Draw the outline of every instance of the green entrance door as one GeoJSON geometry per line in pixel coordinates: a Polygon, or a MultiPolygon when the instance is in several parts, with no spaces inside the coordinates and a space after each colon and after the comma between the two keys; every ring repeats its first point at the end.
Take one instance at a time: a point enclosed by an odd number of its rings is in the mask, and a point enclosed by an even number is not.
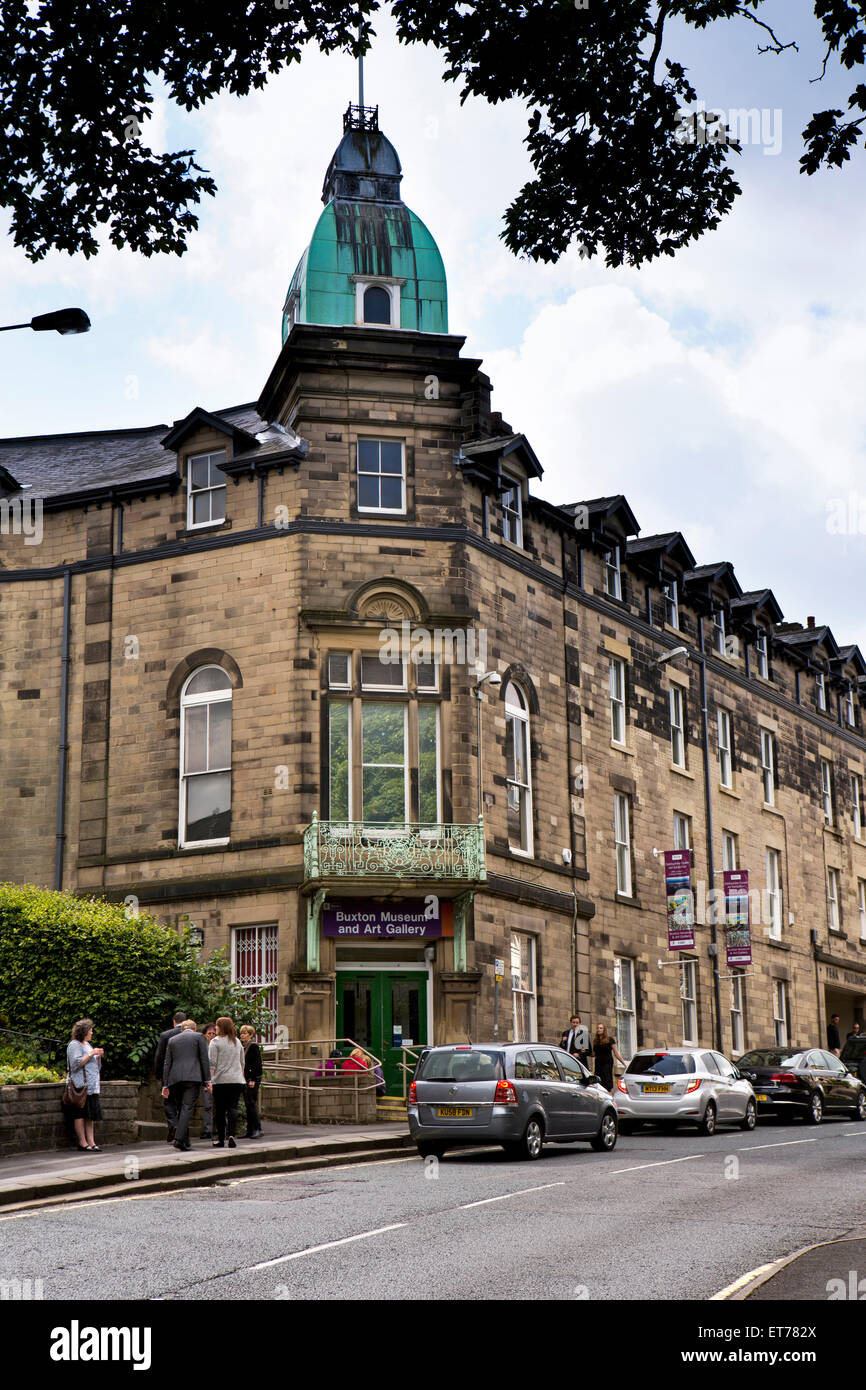
{"type": "Polygon", "coordinates": [[[398,971],[351,972],[337,971],[337,1035],[354,1039],[356,1043],[382,1059],[387,1095],[403,1095],[402,1071],[399,1064],[404,1060],[401,1043],[416,1048],[427,1044],[427,972],[398,971]]]}

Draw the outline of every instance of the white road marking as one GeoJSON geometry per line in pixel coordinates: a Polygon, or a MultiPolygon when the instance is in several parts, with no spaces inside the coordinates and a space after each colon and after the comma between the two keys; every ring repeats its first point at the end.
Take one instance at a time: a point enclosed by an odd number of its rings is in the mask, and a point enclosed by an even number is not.
{"type": "Polygon", "coordinates": [[[707,1154],[693,1155],[675,1159],[637,1165],[633,1167],[626,1168],[618,1170],[612,1170],[612,1175],[637,1171],[647,1168],[651,1168],[689,1161],[710,1156],[707,1154]]]}
{"type": "Polygon", "coordinates": [[[781,1141],[758,1146],[741,1147],[737,1152],[744,1152],[755,1151],[779,1147],[793,1146],[811,1143],[818,1142],[818,1137],[797,1141],[781,1141]]]}
{"type": "Polygon", "coordinates": [[[523,1189],[476,1201],[461,1205],[460,1209],[468,1209],[495,1202],[497,1202],[521,1195],[560,1186],[566,1185],[564,1181],[560,1181],[540,1185],[526,1189],[523,1189]]]}
{"type": "Polygon", "coordinates": [[[709,1301],[723,1301],[761,1275],[768,1272],[784,1261],[778,1260],[772,1263],[763,1265],[743,1275],[734,1282],[712,1296],[709,1301]]]}
{"type": "Polygon", "coordinates": [[[366,1239],[398,1229],[405,1227],[407,1223],[400,1222],[374,1229],[369,1231],[304,1249],[251,1266],[239,1272],[243,1273],[266,1269],[293,1260],[309,1256],[323,1251],[366,1239]]]}

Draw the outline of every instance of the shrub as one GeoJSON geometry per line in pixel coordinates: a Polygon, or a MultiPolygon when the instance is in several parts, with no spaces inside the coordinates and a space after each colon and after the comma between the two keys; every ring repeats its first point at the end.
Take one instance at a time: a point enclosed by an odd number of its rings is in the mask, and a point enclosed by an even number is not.
{"type": "Polygon", "coordinates": [[[43,1082],[56,1082],[64,1080],[66,1074],[41,1066],[30,1066],[18,1067],[0,1063],[0,1085],[16,1085],[43,1082]]]}

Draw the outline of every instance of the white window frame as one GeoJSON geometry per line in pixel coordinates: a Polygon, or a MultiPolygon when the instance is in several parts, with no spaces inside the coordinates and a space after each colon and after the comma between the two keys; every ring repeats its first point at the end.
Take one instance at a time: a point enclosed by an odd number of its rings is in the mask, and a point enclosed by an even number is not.
{"type": "Polygon", "coordinates": [[[691,817],[684,813],[674,812],[673,817],[673,849],[682,851],[691,849],[691,817]]]}
{"type": "Polygon", "coordinates": [[[275,1043],[278,1013],[279,967],[278,923],[260,924],[231,926],[231,977],[232,983],[253,993],[266,986],[269,993],[269,1007],[274,1016],[272,1026],[263,1037],[264,1043],[275,1043]],[[242,933],[255,933],[256,953],[260,966],[254,981],[240,979],[238,972],[238,944],[242,933]],[[272,977],[268,978],[269,973],[263,968],[268,950],[272,948],[275,967],[272,977]]]}
{"type": "Polygon", "coordinates": [[[637,1046],[636,1003],[634,961],[627,957],[614,957],[614,987],[615,1031],[618,1050],[626,1062],[630,1061],[637,1046]]]}
{"type": "Polygon", "coordinates": [[[863,812],[862,779],[859,773],[851,773],[852,789],[852,810],[855,838],[859,840],[862,838],[863,824],[863,812]]]}
{"type": "Polygon", "coordinates": [[[760,735],[762,777],[764,804],[771,806],[775,805],[775,741],[773,733],[761,728],[760,735]]]}
{"type": "Polygon", "coordinates": [[[364,314],[364,297],[367,289],[375,287],[385,290],[389,295],[391,316],[389,324],[373,323],[367,325],[376,328],[401,327],[401,289],[402,281],[395,281],[372,276],[355,279],[356,302],[355,307],[355,323],[360,326],[367,324],[364,314]]]}
{"type": "Polygon", "coordinates": [[[848,727],[855,728],[855,716],[854,695],[853,688],[849,685],[846,691],[844,702],[846,717],[846,723],[848,727]]]}
{"type": "Polygon", "coordinates": [[[717,713],[717,738],[720,786],[729,789],[733,789],[732,732],[732,718],[729,710],[718,708],[717,713]]]}
{"type": "MultiPolygon", "coordinates": [[[[185,680],[180,697],[180,737],[178,843],[180,849],[191,849],[229,844],[230,836],[205,840],[187,840],[186,835],[186,824],[187,780],[192,777],[227,772],[231,775],[231,734],[229,765],[225,767],[207,769],[207,774],[185,772],[186,748],[186,711],[190,708],[219,703],[233,704],[233,691],[229,676],[222,667],[211,664],[196,668],[185,680]],[[190,695],[186,694],[188,687],[195,677],[210,669],[218,670],[228,681],[227,688],[190,695]]],[[[229,810],[231,814],[231,781],[229,810]]]]}
{"type": "Polygon", "coordinates": [[[738,843],[736,834],[722,830],[722,861],[723,871],[736,872],[738,868],[738,843]]]}
{"type": "Polygon", "coordinates": [[[824,671],[818,671],[816,674],[816,707],[819,712],[827,712],[827,702],[826,677],[824,671]]]}
{"type": "Polygon", "coordinates": [[[526,844],[515,845],[509,840],[510,853],[532,858],[534,851],[532,780],[531,741],[531,727],[528,697],[525,690],[516,682],[511,682],[523,703],[523,708],[506,700],[505,705],[506,724],[510,718],[514,724],[514,739],[519,734],[524,743],[524,756],[526,772],[526,783],[519,783],[515,777],[510,777],[506,766],[506,795],[509,784],[520,788],[522,813],[521,818],[521,838],[526,844]]]}
{"type": "Polygon", "coordinates": [[[769,678],[768,638],[766,630],[761,629],[756,632],[754,647],[757,658],[758,675],[765,679],[769,678]]]}
{"type": "Polygon", "coordinates": [[[858,879],[858,907],[860,931],[860,941],[866,941],[866,880],[858,879]]]}
{"type": "Polygon", "coordinates": [[[833,800],[832,769],[830,761],[822,757],[820,761],[821,787],[822,806],[825,824],[829,827],[833,827],[833,800]]]}
{"type": "Polygon", "coordinates": [[[328,686],[329,690],[347,691],[352,689],[352,654],[347,652],[330,652],[327,657],[327,674],[328,686]],[[331,675],[331,661],[335,659],[340,660],[345,659],[347,671],[345,683],[334,680],[331,675]]]}
{"type": "Polygon", "coordinates": [[[605,584],[605,592],[608,596],[622,601],[622,581],[620,557],[620,549],[618,545],[613,547],[604,554],[605,584]]]}
{"type": "Polygon", "coordinates": [[[770,939],[779,941],[782,937],[782,902],[781,879],[781,851],[767,846],[765,854],[765,861],[768,915],[768,934],[770,939]]]}
{"type": "Polygon", "coordinates": [[[664,582],[662,586],[666,624],[678,631],[679,627],[678,581],[674,578],[664,582]]]}
{"type": "Polygon", "coordinates": [[[512,931],[511,941],[512,1017],[512,1029],[515,1042],[534,1042],[537,1037],[537,954],[535,937],[528,933],[512,931]],[[528,1029],[530,1035],[526,1038],[518,1037],[517,996],[528,1001],[529,1024],[528,1029]],[[530,966],[529,972],[531,988],[526,990],[520,983],[522,977],[521,970],[514,971],[515,955],[522,966],[523,956],[521,943],[528,943],[530,966]]]}
{"type": "Polygon", "coordinates": [[[360,667],[361,675],[361,690],[365,693],[385,693],[389,692],[398,694],[407,692],[407,670],[405,661],[390,663],[380,662],[381,665],[399,666],[401,670],[401,684],[380,684],[370,683],[364,679],[364,658],[380,657],[380,653],[371,651],[362,651],[360,667]]]}
{"type": "Polygon", "coordinates": [[[736,970],[731,973],[730,984],[730,1010],[732,1049],[732,1055],[736,1057],[745,1051],[744,1012],[744,994],[745,986],[743,973],[736,970]]]}
{"type": "Polygon", "coordinates": [[[773,982],[774,1028],[775,1046],[787,1048],[789,1044],[787,982],[776,978],[773,982]]]}
{"type": "Polygon", "coordinates": [[[697,960],[691,957],[683,957],[680,962],[681,968],[680,993],[681,1000],[682,1046],[690,1045],[697,1046],[698,1040],[697,996],[697,960]]]}
{"type": "Polygon", "coordinates": [[[830,931],[842,932],[841,897],[841,874],[839,870],[828,866],[826,883],[828,927],[830,931]]]}
{"type": "Polygon", "coordinates": [[[614,827],[617,894],[630,898],[634,896],[631,857],[630,826],[630,807],[629,798],[626,794],[617,792],[614,796],[614,827]]]}
{"type": "Polygon", "coordinates": [[[219,467],[227,463],[227,451],[223,449],[206,451],[199,454],[187,456],[186,462],[187,482],[187,530],[211,528],[225,524],[227,513],[227,477],[225,483],[203,488],[192,488],[192,465],[204,460],[208,461],[208,475],[210,479],[210,469],[212,461],[220,459],[214,466],[219,467]],[[199,522],[193,521],[194,505],[194,498],[209,493],[209,512],[213,511],[213,493],[222,492],[224,496],[223,516],[214,518],[211,513],[208,520],[199,522]]]}
{"type": "Polygon", "coordinates": [[[621,746],[626,746],[627,716],[625,694],[626,685],[625,674],[625,663],[621,658],[609,657],[609,689],[611,732],[611,741],[621,746]]]}
{"type": "Polygon", "coordinates": [[[509,474],[502,473],[502,480],[510,485],[500,496],[500,500],[503,540],[523,549],[523,528],[522,489],[521,480],[509,474]],[[517,505],[512,505],[505,500],[513,497],[517,505]]]}
{"type": "Polygon", "coordinates": [[[726,620],[724,607],[714,604],[712,608],[712,619],[715,651],[722,656],[727,656],[726,637],[726,620]]]}
{"type": "Polygon", "coordinates": [[[355,450],[356,500],[358,513],[370,515],[405,515],[407,495],[406,464],[406,449],[404,440],[391,438],[386,436],[378,437],[363,435],[358,437],[355,450]],[[369,472],[361,469],[361,452],[360,447],[361,443],[388,444],[398,444],[401,451],[401,471],[399,476],[401,484],[401,503],[399,507],[376,507],[362,506],[360,502],[360,477],[394,478],[399,475],[369,472]]]}
{"type": "Polygon", "coordinates": [[[685,701],[682,688],[676,684],[671,684],[669,695],[671,751],[671,760],[673,766],[684,769],[686,765],[685,712],[685,701]]]}

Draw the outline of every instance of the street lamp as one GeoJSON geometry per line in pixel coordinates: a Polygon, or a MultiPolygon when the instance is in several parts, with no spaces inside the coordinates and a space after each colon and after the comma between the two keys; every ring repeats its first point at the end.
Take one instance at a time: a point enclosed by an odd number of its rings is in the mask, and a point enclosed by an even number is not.
{"type": "Polygon", "coordinates": [[[41,315],[35,316],[28,322],[4,326],[0,326],[0,331],[9,331],[28,327],[36,331],[45,331],[54,330],[64,336],[84,333],[90,330],[91,324],[88,316],[81,308],[68,308],[41,315]]]}
{"type": "Polygon", "coordinates": [[[500,687],[502,677],[496,670],[488,672],[481,676],[473,687],[477,702],[477,811],[480,822],[483,815],[482,804],[482,727],[481,720],[482,692],[481,687],[487,682],[493,687],[500,687]]]}

